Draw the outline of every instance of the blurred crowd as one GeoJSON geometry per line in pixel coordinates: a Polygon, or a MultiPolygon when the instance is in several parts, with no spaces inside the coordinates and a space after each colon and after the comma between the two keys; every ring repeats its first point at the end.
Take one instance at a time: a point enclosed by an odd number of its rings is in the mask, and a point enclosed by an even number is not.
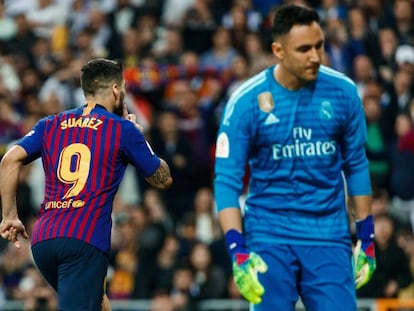
{"type": "MultiPolygon", "coordinates": [[[[0,0],[0,158],[11,144],[28,132],[41,117],[85,104],[78,77],[81,66],[91,58],[104,57],[122,60],[128,92],[126,99],[128,110],[136,114],[152,147],[171,167],[174,183],[170,190],[162,192],[150,188],[132,168],[128,169],[114,204],[112,246],[107,283],[109,299],[153,299],[153,311],[195,310],[194,304],[201,299],[217,298],[240,299],[231,277],[231,269],[216,216],[212,186],[215,136],[223,108],[231,92],[248,77],[277,62],[270,50],[272,12],[283,0],[0,0]]],[[[365,110],[368,136],[367,150],[373,187],[377,261],[377,269],[371,282],[357,293],[359,297],[414,297],[414,1],[408,0],[289,0],[318,9],[326,37],[324,63],[350,76],[356,83],[365,110]]],[[[26,310],[55,310],[57,298],[35,269],[30,253],[30,241],[25,241],[19,250],[0,240],[0,308],[4,300],[23,300],[26,310]]],[[[20,215],[29,232],[43,198],[43,173],[41,163],[36,161],[26,167],[20,178],[18,201],[20,215]]]]}

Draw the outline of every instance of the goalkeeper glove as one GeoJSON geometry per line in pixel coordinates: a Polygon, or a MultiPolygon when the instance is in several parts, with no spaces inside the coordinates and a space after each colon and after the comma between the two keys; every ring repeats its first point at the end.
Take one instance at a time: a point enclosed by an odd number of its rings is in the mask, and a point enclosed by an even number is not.
{"type": "Polygon", "coordinates": [[[257,272],[263,273],[266,272],[268,267],[259,255],[253,252],[249,252],[246,247],[243,235],[239,232],[231,228],[226,234],[226,243],[228,251],[232,259],[233,278],[242,296],[251,303],[256,304],[261,302],[261,296],[264,294],[265,290],[259,281],[257,276],[257,272]]]}
{"type": "Polygon", "coordinates": [[[356,289],[358,289],[365,285],[371,278],[376,268],[375,250],[374,241],[374,228],[373,219],[372,215],[368,215],[365,219],[356,221],[356,231],[357,243],[354,252],[355,276],[355,281],[356,289]]]}

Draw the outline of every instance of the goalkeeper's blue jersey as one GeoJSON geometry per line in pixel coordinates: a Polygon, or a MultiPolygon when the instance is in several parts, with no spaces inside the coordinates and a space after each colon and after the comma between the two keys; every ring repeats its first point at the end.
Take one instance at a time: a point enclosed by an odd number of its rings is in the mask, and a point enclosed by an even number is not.
{"type": "Polygon", "coordinates": [[[350,246],[349,222],[346,208],[345,187],[351,196],[371,194],[371,188],[365,151],[366,131],[363,108],[354,83],[346,76],[325,66],[321,66],[317,79],[305,87],[297,91],[291,91],[281,86],[274,78],[274,67],[268,68],[249,79],[232,94],[223,113],[217,139],[215,169],[215,196],[218,211],[230,207],[239,207],[239,199],[243,189],[242,179],[245,174],[245,164],[248,163],[250,174],[244,219],[244,229],[248,243],[263,242],[271,242],[308,245],[337,245],[350,246]]]}

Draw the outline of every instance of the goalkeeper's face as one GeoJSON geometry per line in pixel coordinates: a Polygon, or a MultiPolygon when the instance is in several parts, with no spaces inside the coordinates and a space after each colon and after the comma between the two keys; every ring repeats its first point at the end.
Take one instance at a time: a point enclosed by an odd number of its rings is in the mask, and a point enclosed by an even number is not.
{"type": "Polygon", "coordinates": [[[309,25],[304,25],[298,24],[293,26],[289,32],[276,38],[272,45],[272,50],[285,74],[287,79],[291,81],[294,80],[307,83],[316,79],[318,74],[318,70],[323,59],[324,49],[324,35],[320,26],[316,21],[309,25]]]}

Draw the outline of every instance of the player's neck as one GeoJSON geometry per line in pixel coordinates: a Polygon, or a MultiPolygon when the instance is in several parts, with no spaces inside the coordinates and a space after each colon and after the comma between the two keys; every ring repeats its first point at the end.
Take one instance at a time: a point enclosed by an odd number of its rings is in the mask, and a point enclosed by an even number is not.
{"type": "Polygon", "coordinates": [[[112,112],[113,112],[114,108],[114,105],[106,98],[99,96],[89,96],[87,97],[86,98],[86,103],[91,104],[97,104],[103,106],[107,111],[112,112]]]}
{"type": "Polygon", "coordinates": [[[307,81],[302,80],[297,77],[291,73],[283,67],[279,65],[275,67],[273,73],[275,80],[283,87],[291,91],[296,91],[306,86],[307,85],[307,81]]]}

